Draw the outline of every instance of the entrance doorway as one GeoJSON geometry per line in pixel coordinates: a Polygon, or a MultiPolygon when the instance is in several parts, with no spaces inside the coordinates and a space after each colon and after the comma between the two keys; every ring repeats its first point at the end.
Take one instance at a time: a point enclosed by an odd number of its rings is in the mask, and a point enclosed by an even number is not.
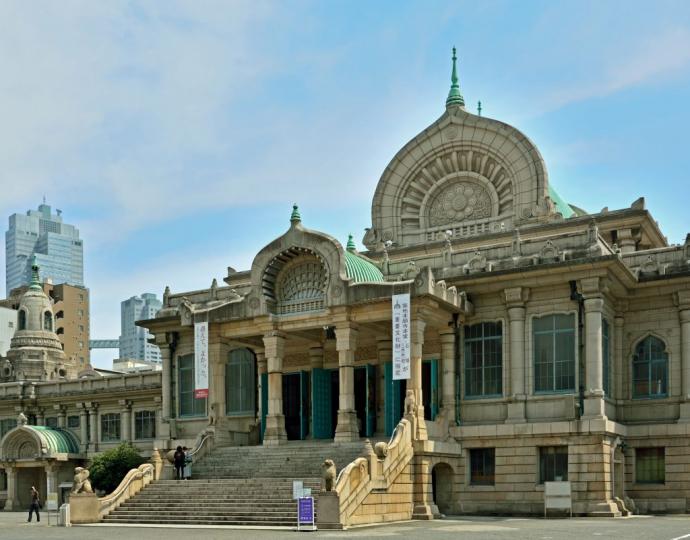
{"type": "Polygon", "coordinates": [[[424,410],[424,415],[426,420],[434,420],[439,411],[439,393],[438,360],[436,359],[422,361],[422,398],[424,410]]]}
{"type": "Polygon", "coordinates": [[[376,390],[376,365],[357,366],[354,371],[355,405],[359,428],[359,433],[360,437],[372,437],[376,429],[376,409],[377,405],[376,390]]]}
{"type": "Polygon", "coordinates": [[[311,405],[312,409],[312,428],[313,438],[318,439],[333,439],[335,435],[335,431],[337,424],[337,415],[339,400],[339,374],[338,369],[324,369],[316,368],[311,371],[312,379],[311,405]]]}
{"type": "Polygon", "coordinates": [[[310,381],[309,372],[304,371],[302,372],[283,374],[282,378],[283,394],[283,412],[285,420],[285,427],[288,440],[305,440],[309,434],[310,416],[310,381]]]}
{"type": "Polygon", "coordinates": [[[432,468],[432,487],[433,499],[439,510],[443,514],[450,514],[452,509],[452,498],[453,472],[452,468],[446,463],[439,463],[432,468]]]}

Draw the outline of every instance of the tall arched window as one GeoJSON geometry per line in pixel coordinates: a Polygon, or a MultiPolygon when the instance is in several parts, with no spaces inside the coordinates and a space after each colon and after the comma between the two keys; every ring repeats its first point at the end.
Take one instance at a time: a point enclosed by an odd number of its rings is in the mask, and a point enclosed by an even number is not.
{"type": "Polygon", "coordinates": [[[229,415],[255,415],[256,379],[254,365],[255,367],[254,354],[249,349],[243,348],[232,350],[229,354],[225,372],[225,381],[226,413],[229,415]]]}
{"type": "Polygon", "coordinates": [[[44,312],[43,322],[43,326],[44,330],[48,331],[52,331],[53,329],[53,320],[52,313],[48,311],[44,312]]]}
{"type": "Polygon", "coordinates": [[[648,398],[663,397],[667,396],[668,356],[664,342],[660,338],[649,336],[635,346],[633,358],[633,398],[648,398]]]}
{"type": "Polygon", "coordinates": [[[18,313],[18,330],[25,330],[26,328],[26,312],[24,309],[20,309],[18,313]]]}

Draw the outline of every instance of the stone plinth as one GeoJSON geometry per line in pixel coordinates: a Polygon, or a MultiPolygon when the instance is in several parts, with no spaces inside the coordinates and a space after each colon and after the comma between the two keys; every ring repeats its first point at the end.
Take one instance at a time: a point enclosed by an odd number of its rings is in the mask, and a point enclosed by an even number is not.
{"type": "Polygon", "coordinates": [[[340,521],[340,504],[339,495],[334,491],[321,491],[318,501],[317,518],[317,525],[318,529],[342,529],[343,527],[340,521]]]}
{"type": "Polygon", "coordinates": [[[96,523],[100,521],[99,514],[99,509],[100,505],[97,495],[93,493],[85,493],[81,494],[71,494],[69,499],[71,523],[75,524],[96,523]]]}

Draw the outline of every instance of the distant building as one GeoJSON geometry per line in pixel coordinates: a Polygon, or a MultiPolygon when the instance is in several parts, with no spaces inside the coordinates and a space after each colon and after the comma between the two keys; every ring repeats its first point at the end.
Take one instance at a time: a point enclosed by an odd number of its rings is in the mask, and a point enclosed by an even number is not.
{"type": "Polygon", "coordinates": [[[8,293],[14,289],[31,283],[31,256],[36,255],[36,261],[41,269],[41,277],[43,281],[49,279],[56,284],[66,283],[77,286],[83,286],[83,248],[78,229],[63,222],[60,209],[53,214],[50,205],[40,204],[37,210],[30,210],[25,214],[13,214],[9,219],[9,228],[6,232],[6,289],[8,293]]]}
{"type": "Polygon", "coordinates": [[[145,293],[140,296],[134,296],[121,303],[121,325],[120,348],[120,358],[125,359],[141,360],[147,362],[161,362],[160,348],[147,342],[151,335],[147,329],[136,326],[136,321],[155,318],[156,313],[162,308],[162,303],[153,293],[145,293]]]}
{"type": "MultiPolygon", "coordinates": [[[[89,337],[90,333],[89,322],[89,290],[83,287],[65,284],[55,285],[49,282],[43,282],[40,286],[44,292],[53,302],[53,311],[55,315],[56,332],[62,344],[66,358],[80,369],[83,369],[90,364],[89,337]]],[[[0,300],[0,307],[9,308],[15,310],[19,308],[20,300],[29,287],[23,286],[12,290],[6,300],[0,300]]],[[[3,354],[2,342],[4,338],[0,337],[0,355],[3,354]]]]}
{"type": "Polygon", "coordinates": [[[0,307],[0,357],[6,355],[7,351],[10,347],[10,342],[14,334],[17,324],[17,311],[14,309],[4,307],[0,307]]]}
{"type": "Polygon", "coordinates": [[[154,371],[161,371],[162,369],[161,361],[151,362],[126,358],[121,358],[113,360],[112,371],[120,373],[132,373],[154,371]]]}

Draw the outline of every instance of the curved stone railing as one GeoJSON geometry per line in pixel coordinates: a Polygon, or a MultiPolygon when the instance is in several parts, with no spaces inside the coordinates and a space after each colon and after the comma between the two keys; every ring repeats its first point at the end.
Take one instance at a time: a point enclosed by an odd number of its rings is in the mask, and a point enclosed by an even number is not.
{"type": "Polygon", "coordinates": [[[149,463],[145,463],[134,469],[130,470],[117,488],[110,494],[99,499],[99,519],[103,518],[141,490],[152,481],[155,479],[155,469],[153,464],[149,463]]]}
{"type": "Polygon", "coordinates": [[[195,440],[195,445],[189,453],[189,457],[191,457],[193,464],[205,456],[212,450],[215,436],[215,432],[210,428],[200,433],[195,440]]]}
{"type": "Polygon", "coordinates": [[[386,455],[381,459],[372,451],[366,456],[358,458],[341,470],[336,480],[335,489],[339,498],[340,523],[344,528],[351,524],[352,518],[357,509],[373,490],[387,490],[413,458],[413,436],[412,423],[406,419],[402,419],[394,431],[389,442],[386,455]]]}

